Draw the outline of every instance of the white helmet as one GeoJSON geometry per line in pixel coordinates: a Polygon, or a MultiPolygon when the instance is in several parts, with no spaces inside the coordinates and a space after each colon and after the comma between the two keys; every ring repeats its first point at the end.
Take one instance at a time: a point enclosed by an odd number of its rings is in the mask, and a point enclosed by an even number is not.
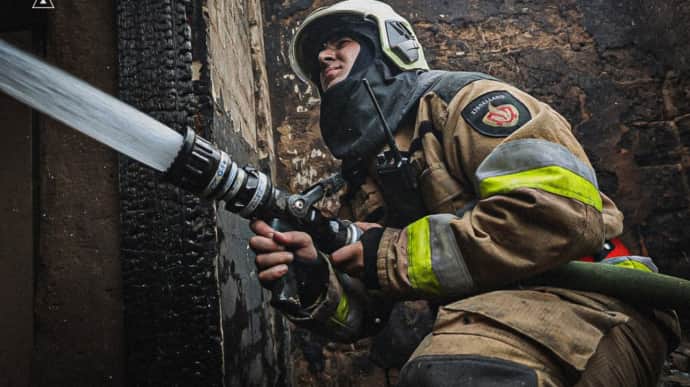
{"type": "Polygon", "coordinates": [[[295,34],[291,43],[289,52],[291,67],[298,77],[308,83],[313,75],[310,63],[315,63],[317,52],[314,47],[309,48],[304,46],[315,43],[313,39],[306,39],[311,34],[321,34],[328,31],[329,26],[338,26],[336,24],[320,22],[333,19],[333,23],[374,23],[377,29],[381,50],[391,63],[403,71],[419,69],[424,70],[429,70],[422,48],[417,39],[409,22],[397,13],[388,5],[382,2],[373,0],[348,0],[317,9],[306,18],[295,34]]]}

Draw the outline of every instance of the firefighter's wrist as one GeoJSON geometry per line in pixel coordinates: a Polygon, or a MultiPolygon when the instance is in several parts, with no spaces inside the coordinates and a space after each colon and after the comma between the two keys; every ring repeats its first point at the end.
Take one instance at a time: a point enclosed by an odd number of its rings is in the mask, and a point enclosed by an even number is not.
{"type": "Polygon", "coordinates": [[[380,286],[377,273],[377,254],[380,241],[384,232],[384,228],[380,227],[372,228],[365,231],[359,241],[363,246],[363,257],[364,263],[363,282],[368,289],[380,289],[380,286]]]}

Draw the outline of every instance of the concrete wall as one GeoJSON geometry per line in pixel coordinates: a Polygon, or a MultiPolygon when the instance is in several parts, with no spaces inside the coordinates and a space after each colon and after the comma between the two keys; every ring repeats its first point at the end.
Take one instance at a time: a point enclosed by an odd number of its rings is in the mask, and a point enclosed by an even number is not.
{"type": "MultiPolygon", "coordinates": [[[[597,170],[602,190],[614,198],[626,215],[624,240],[635,253],[653,256],[664,272],[690,278],[690,229],[687,225],[690,209],[689,170],[690,82],[688,37],[690,5],[684,1],[658,2],[639,0],[630,2],[569,0],[505,1],[392,0],[387,2],[412,22],[432,68],[486,72],[513,84],[551,104],[569,120],[597,170]]],[[[298,24],[312,9],[335,2],[291,0],[264,3],[269,73],[279,175],[285,178],[284,184],[294,189],[304,187],[337,169],[319,137],[317,94],[292,76],[286,54],[290,37],[298,24]]],[[[369,366],[363,351],[327,346],[319,356],[309,355],[313,349],[304,352],[311,364],[325,364],[326,372],[300,374],[305,380],[318,380],[321,385],[361,385],[377,371],[369,366]]]]}

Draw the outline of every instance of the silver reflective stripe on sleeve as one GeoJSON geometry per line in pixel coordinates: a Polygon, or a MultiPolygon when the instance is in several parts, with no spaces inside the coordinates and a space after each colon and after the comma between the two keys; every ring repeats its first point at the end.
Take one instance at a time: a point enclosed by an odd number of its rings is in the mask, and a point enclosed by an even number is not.
{"type": "Polygon", "coordinates": [[[477,179],[475,183],[481,198],[486,198],[498,194],[504,194],[520,188],[531,188],[541,190],[576,200],[602,211],[602,201],[595,173],[591,167],[577,157],[562,145],[539,139],[523,139],[502,144],[493,150],[480,165],[475,174],[477,179]]]}
{"type": "Polygon", "coordinates": [[[542,167],[553,166],[559,166],[567,169],[586,179],[598,188],[597,179],[594,170],[588,166],[574,155],[565,147],[559,144],[539,139],[524,139],[508,142],[500,145],[491,152],[480,165],[476,172],[477,181],[481,181],[490,177],[512,174],[542,167]]]}
{"type": "Polygon", "coordinates": [[[431,247],[431,259],[433,271],[437,278],[443,295],[449,295],[460,296],[470,294],[475,288],[474,283],[468,269],[459,247],[450,223],[458,218],[450,214],[437,214],[428,216],[430,241],[431,247]]]}

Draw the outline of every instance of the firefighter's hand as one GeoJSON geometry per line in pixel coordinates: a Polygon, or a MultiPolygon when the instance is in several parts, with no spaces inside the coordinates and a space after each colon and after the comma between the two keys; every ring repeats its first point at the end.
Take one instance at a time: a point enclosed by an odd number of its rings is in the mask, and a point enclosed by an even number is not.
{"type": "Polygon", "coordinates": [[[317,257],[317,252],[311,237],[307,234],[299,231],[279,232],[270,227],[266,222],[259,220],[253,220],[250,224],[251,230],[257,235],[250,238],[249,243],[250,248],[256,253],[256,259],[255,263],[259,271],[258,277],[263,287],[269,288],[272,283],[283,276],[288,270],[288,264],[292,262],[295,257],[305,260],[315,260],[317,257]]]}
{"type": "MultiPolygon", "coordinates": [[[[362,242],[358,242],[353,244],[347,245],[335,251],[331,255],[331,260],[333,264],[337,269],[355,277],[362,277],[364,270],[364,248],[362,242]]],[[[371,228],[383,227],[377,223],[355,222],[355,224],[364,231],[366,231],[371,228]]]]}

